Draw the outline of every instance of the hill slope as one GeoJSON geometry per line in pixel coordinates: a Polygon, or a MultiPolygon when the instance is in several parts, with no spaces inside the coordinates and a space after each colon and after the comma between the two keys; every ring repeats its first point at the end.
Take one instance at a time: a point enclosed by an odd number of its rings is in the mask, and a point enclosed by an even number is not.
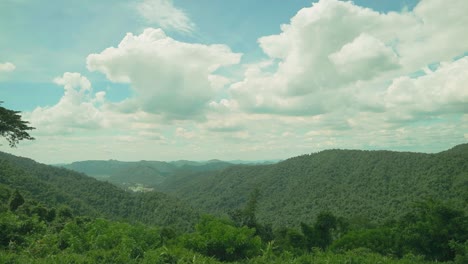
{"type": "Polygon", "coordinates": [[[382,151],[329,150],[309,155],[305,155],[289,159],[274,165],[240,166],[226,168],[220,172],[206,173],[184,177],[174,177],[159,186],[159,190],[174,194],[196,207],[209,212],[221,214],[243,206],[250,193],[257,187],[260,191],[260,196],[258,200],[258,217],[260,221],[272,223],[276,226],[294,226],[301,222],[310,222],[320,211],[327,210],[347,218],[363,218],[378,223],[390,218],[394,218],[406,213],[414,202],[430,198],[452,202],[465,210],[468,199],[468,144],[464,144],[447,151],[435,154],[382,151]]]}
{"type": "Polygon", "coordinates": [[[216,160],[204,162],[186,161],[176,161],[172,162],[152,161],[124,162],[115,160],[103,161],[91,161],[86,161],[74,162],[70,164],[59,165],[65,168],[84,173],[97,179],[108,181],[115,184],[128,186],[128,184],[142,184],[146,186],[154,186],[160,184],[173,175],[182,173],[195,172],[205,172],[223,169],[233,165],[232,163],[216,160]]]}
{"type": "Polygon", "coordinates": [[[198,218],[198,213],[186,204],[165,194],[155,192],[134,194],[123,190],[109,183],[99,181],[83,174],[66,169],[40,164],[29,159],[16,157],[12,155],[0,152],[0,184],[8,187],[17,189],[27,198],[37,200],[50,207],[56,207],[62,205],[66,205],[72,208],[76,214],[94,216],[101,216],[110,219],[124,220],[159,225],[171,225],[186,229],[191,228],[198,218]]]}

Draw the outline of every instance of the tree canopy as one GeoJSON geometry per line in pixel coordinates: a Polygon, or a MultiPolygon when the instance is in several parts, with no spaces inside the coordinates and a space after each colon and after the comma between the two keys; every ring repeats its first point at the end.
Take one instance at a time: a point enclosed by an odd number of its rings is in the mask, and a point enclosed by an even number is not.
{"type": "MultiPolygon", "coordinates": [[[[302,220],[297,227],[285,224],[272,227],[257,216],[257,211],[266,195],[265,186],[256,188],[243,200],[244,207],[233,211],[229,216],[200,216],[189,207],[169,196],[157,192],[139,193],[127,192],[112,185],[69,170],[40,164],[28,159],[0,152],[0,263],[136,263],[164,263],[249,264],[316,263],[405,264],[468,263],[468,217],[465,204],[461,206],[449,199],[426,199],[421,195],[419,202],[413,204],[401,215],[394,213],[382,223],[358,222],[354,219],[326,210],[302,220]]],[[[460,163],[462,174],[460,180],[465,183],[466,146],[461,146],[447,153],[447,161],[460,163]]],[[[440,173],[457,173],[457,166],[436,170],[440,173]]],[[[280,206],[268,208],[277,212],[277,218],[281,217],[280,206]]],[[[428,177],[420,177],[418,182],[425,182],[428,177]]],[[[295,211],[293,216],[297,216],[301,211],[295,211]]]]}
{"type": "Polygon", "coordinates": [[[250,193],[256,188],[261,191],[256,203],[256,222],[270,224],[274,228],[283,227],[299,227],[301,222],[307,223],[309,219],[317,217],[321,211],[329,211],[337,216],[351,219],[354,226],[365,224],[381,224],[390,219],[400,217],[411,211],[412,204],[418,200],[431,198],[449,202],[458,208],[464,208],[468,197],[468,144],[462,144],[450,150],[434,154],[385,151],[329,150],[293,158],[271,165],[237,165],[218,171],[188,175],[183,178],[169,177],[155,189],[175,196],[197,208],[208,213],[223,215],[237,208],[241,208],[246,204],[250,193]]]}
{"type": "MultiPolygon", "coordinates": [[[[14,147],[22,140],[32,140],[34,139],[27,131],[35,129],[34,127],[29,126],[29,122],[21,119],[20,112],[8,109],[0,106],[0,135],[5,138],[6,138],[9,143],[10,147],[14,147]]],[[[0,104],[3,103],[1,100],[0,104]]]]}

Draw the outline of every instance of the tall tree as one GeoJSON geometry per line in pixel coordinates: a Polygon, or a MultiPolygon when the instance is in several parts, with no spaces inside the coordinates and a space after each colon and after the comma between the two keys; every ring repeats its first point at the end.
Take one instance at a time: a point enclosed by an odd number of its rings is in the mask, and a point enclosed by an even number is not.
{"type": "Polygon", "coordinates": [[[238,227],[246,226],[250,228],[257,228],[258,224],[256,219],[256,215],[257,203],[260,193],[259,189],[255,188],[252,193],[251,193],[248,201],[244,208],[231,211],[228,213],[230,217],[235,223],[238,227]]]}
{"type": "MultiPolygon", "coordinates": [[[[6,138],[9,143],[10,147],[14,147],[22,140],[35,140],[27,131],[35,129],[29,126],[29,122],[22,120],[21,117],[20,112],[8,109],[0,106],[0,135],[6,138]]],[[[3,103],[1,100],[0,104],[3,103]]]]}
{"type": "Polygon", "coordinates": [[[17,208],[23,204],[24,204],[25,201],[23,197],[19,192],[18,190],[14,190],[16,191],[12,194],[9,205],[11,211],[15,211],[17,208]]]}

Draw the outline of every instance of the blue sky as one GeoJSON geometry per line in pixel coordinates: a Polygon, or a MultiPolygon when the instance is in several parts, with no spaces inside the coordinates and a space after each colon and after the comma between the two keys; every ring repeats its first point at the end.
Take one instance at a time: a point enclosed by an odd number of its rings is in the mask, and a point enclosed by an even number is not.
{"type": "Polygon", "coordinates": [[[157,160],[194,159],[277,159],[333,148],[385,149],[436,152],[468,140],[467,43],[466,17],[462,12],[468,8],[466,1],[420,0],[364,0],[349,2],[334,0],[306,1],[301,0],[285,1],[144,0],[132,1],[61,1],[5,0],[0,3],[0,99],[5,107],[21,111],[35,128],[35,141],[21,143],[17,149],[10,149],[3,143],[2,150],[48,163],[55,163],[86,159],[157,160]]]}

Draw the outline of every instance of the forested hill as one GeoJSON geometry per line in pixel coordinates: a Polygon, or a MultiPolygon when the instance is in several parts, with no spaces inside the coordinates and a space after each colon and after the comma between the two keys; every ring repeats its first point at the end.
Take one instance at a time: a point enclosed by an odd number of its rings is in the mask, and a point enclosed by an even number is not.
{"type": "Polygon", "coordinates": [[[23,158],[0,152],[0,187],[5,186],[12,189],[16,189],[27,198],[36,200],[49,207],[69,206],[77,215],[100,216],[110,219],[126,220],[127,221],[166,226],[174,226],[184,229],[191,228],[198,219],[198,213],[186,204],[165,194],[156,192],[142,193],[133,193],[125,191],[109,183],[99,181],[83,174],[66,169],[41,164],[29,159],[23,158]]]}
{"type": "MultiPolygon", "coordinates": [[[[244,208],[230,212],[230,218],[218,218],[208,215],[199,217],[188,207],[164,195],[154,192],[138,194],[123,191],[112,185],[66,169],[39,164],[31,160],[0,153],[0,263],[233,263],[378,263],[397,264],[468,263],[468,220],[466,213],[468,178],[467,171],[467,145],[437,154],[400,153],[383,151],[352,151],[332,150],[290,159],[273,166],[247,166],[229,167],[219,173],[192,175],[182,174],[175,178],[188,193],[186,200],[194,198],[194,203],[212,211],[229,211],[238,205],[244,208]],[[351,218],[358,216],[392,220],[375,226],[364,219],[358,224],[351,218]],[[159,227],[113,221],[95,216],[114,219],[146,222],[159,227]],[[424,201],[428,196],[444,201],[424,201]],[[190,232],[185,232],[194,222],[198,222],[190,232]],[[299,221],[304,222],[296,227],[287,227],[299,221]],[[247,204],[241,199],[251,195],[247,204]],[[421,203],[407,207],[413,200],[421,203]],[[267,222],[274,223],[276,228],[271,229],[267,222]],[[339,216],[322,210],[333,210],[339,216]],[[75,214],[70,213],[69,206],[75,210],[75,214]],[[184,184],[184,176],[191,181],[184,184]],[[175,225],[177,229],[167,228],[175,225]]],[[[173,192],[182,193],[183,189],[173,188],[173,192]]]]}
{"type": "Polygon", "coordinates": [[[325,209],[345,218],[366,222],[370,221],[379,223],[405,214],[414,203],[423,199],[434,199],[448,201],[466,211],[468,199],[468,144],[457,146],[450,150],[435,154],[384,151],[328,150],[317,153],[295,157],[273,165],[230,167],[221,171],[207,174],[192,175],[167,181],[160,186],[160,190],[174,194],[198,208],[213,213],[226,213],[233,209],[244,206],[250,194],[257,188],[259,192],[257,216],[261,222],[271,223],[275,226],[295,226],[301,222],[308,222],[325,209]]]}
{"type": "Polygon", "coordinates": [[[191,172],[205,172],[223,169],[233,165],[232,163],[218,160],[212,160],[204,162],[186,161],[183,160],[170,162],[156,161],[147,161],[127,162],[112,160],[105,161],[95,160],[85,161],[74,162],[70,164],[62,164],[61,167],[84,173],[97,179],[108,181],[118,185],[133,183],[143,184],[148,186],[157,185],[164,181],[169,177],[176,174],[191,172]]]}

